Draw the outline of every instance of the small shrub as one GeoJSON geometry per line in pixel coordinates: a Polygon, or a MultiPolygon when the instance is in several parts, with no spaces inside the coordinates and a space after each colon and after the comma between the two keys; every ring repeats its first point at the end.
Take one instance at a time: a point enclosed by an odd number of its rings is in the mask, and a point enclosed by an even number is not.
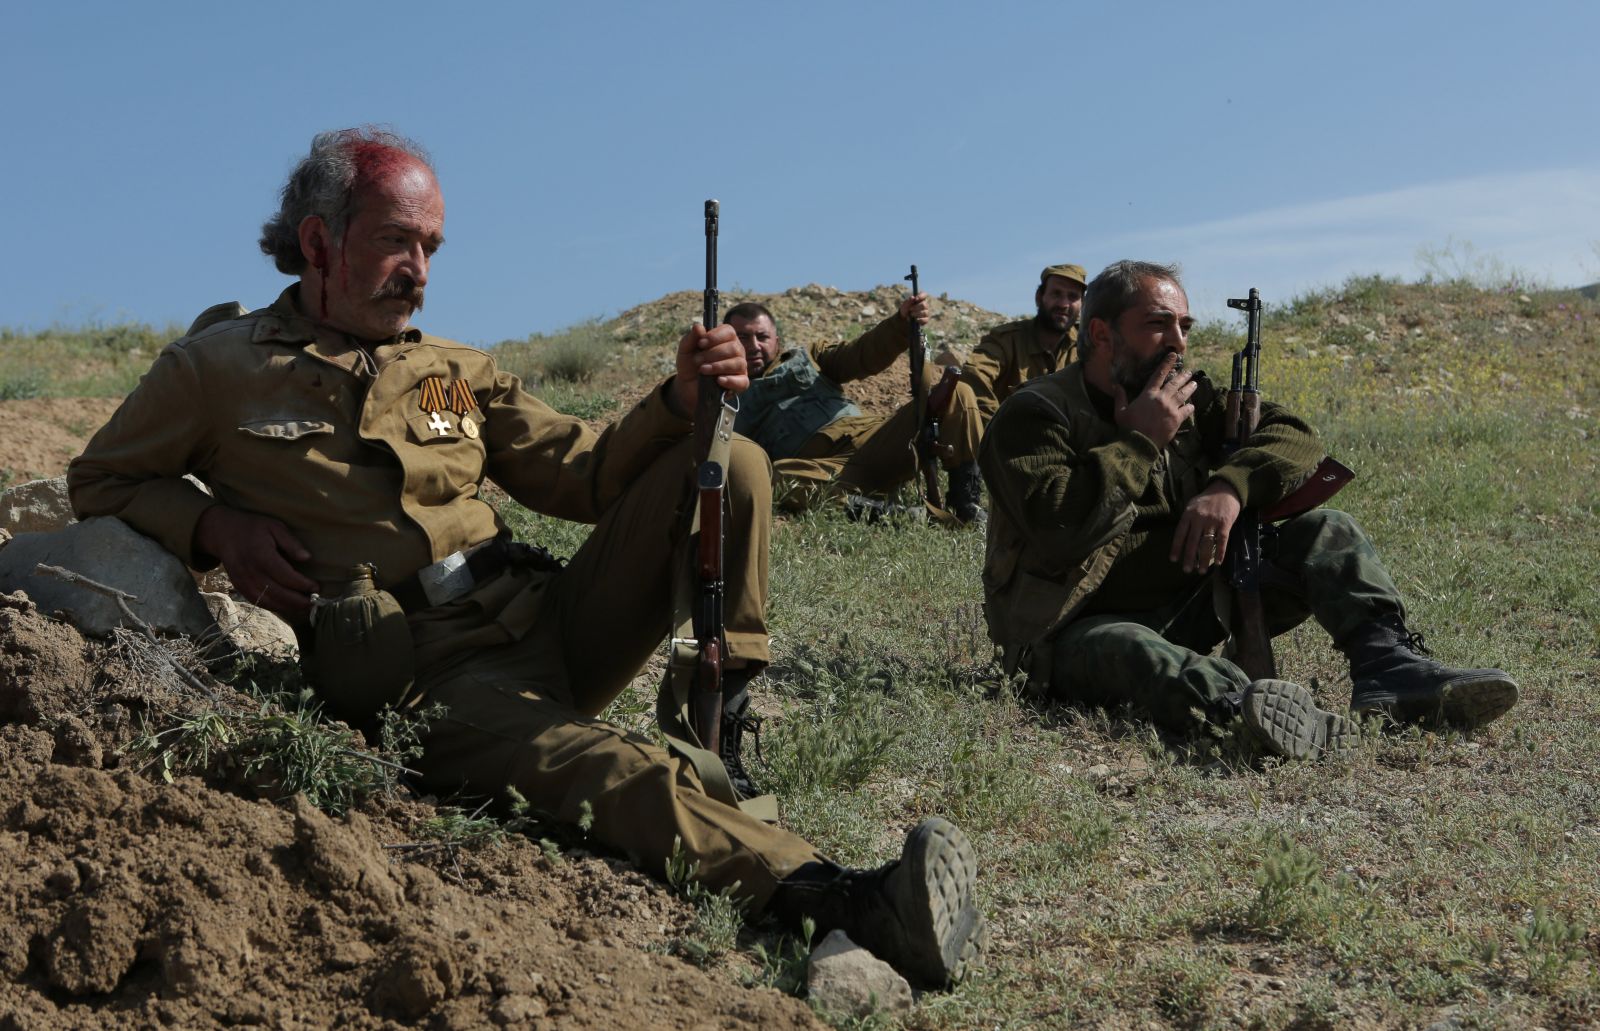
{"type": "Polygon", "coordinates": [[[524,341],[508,341],[496,346],[494,352],[498,365],[528,381],[538,383],[582,383],[591,380],[615,351],[615,340],[596,318],[552,334],[532,334],[524,341]]]}
{"type": "Polygon", "coordinates": [[[743,902],[734,896],[739,884],[713,892],[697,879],[698,863],[689,860],[682,848],[681,838],[675,837],[673,853],[668,860],[665,873],[669,888],[694,907],[696,912],[695,922],[688,935],[672,942],[672,950],[698,965],[706,966],[736,946],[744,921],[743,902]]]}

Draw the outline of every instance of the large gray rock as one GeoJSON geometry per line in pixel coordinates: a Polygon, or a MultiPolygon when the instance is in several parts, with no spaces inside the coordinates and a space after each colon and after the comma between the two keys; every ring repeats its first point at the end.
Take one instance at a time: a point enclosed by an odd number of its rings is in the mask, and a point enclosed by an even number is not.
{"type": "Polygon", "coordinates": [[[814,1004],[834,1017],[864,1019],[876,1013],[893,1014],[909,1010],[914,1002],[909,983],[887,964],[856,944],[842,930],[833,930],[811,954],[808,975],[808,994],[814,1004]]]}
{"type": "Polygon", "coordinates": [[[34,480],[14,486],[0,493],[0,528],[18,534],[59,530],[72,523],[74,519],[68,496],[65,476],[51,479],[34,480]]]}
{"type": "Polygon", "coordinates": [[[20,533],[0,550],[0,592],[23,591],[45,612],[60,611],[85,634],[103,636],[125,623],[115,601],[97,592],[46,576],[32,575],[40,563],[66,568],[87,578],[135,596],[129,607],[157,633],[202,636],[214,632],[214,622],[185,565],[160,545],[112,517],[96,517],[54,532],[20,533]]]}

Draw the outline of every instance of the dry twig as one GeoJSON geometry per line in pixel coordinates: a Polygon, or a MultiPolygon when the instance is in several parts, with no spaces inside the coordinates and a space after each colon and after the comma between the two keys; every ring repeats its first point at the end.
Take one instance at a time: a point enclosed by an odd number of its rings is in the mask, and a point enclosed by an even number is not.
{"type": "Polygon", "coordinates": [[[105,585],[66,568],[38,563],[32,575],[48,576],[95,592],[112,599],[116,604],[124,620],[142,633],[185,682],[213,701],[219,700],[217,694],[167,652],[150,626],[133,611],[127,602],[138,600],[135,596],[116,588],[105,585]]]}

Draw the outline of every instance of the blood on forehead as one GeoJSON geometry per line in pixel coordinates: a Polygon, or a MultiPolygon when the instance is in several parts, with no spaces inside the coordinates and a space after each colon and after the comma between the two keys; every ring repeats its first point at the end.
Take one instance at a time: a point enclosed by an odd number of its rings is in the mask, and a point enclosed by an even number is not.
{"type": "Polygon", "coordinates": [[[355,187],[359,188],[386,184],[421,165],[417,158],[400,149],[385,144],[369,141],[358,141],[351,145],[351,155],[356,168],[355,187]]]}

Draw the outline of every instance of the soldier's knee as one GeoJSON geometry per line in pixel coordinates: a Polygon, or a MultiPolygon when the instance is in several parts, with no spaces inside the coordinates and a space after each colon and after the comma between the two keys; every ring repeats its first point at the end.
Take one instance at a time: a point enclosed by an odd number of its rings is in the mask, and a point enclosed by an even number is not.
{"type": "Polygon", "coordinates": [[[1354,518],[1346,512],[1329,508],[1317,508],[1301,514],[1287,521],[1284,528],[1326,539],[1349,540],[1364,538],[1364,533],[1354,518]]]}
{"type": "Polygon", "coordinates": [[[735,500],[745,502],[761,510],[770,506],[772,493],[772,464],[765,450],[753,441],[739,434],[733,434],[728,461],[728,490],[735,500]]]}

